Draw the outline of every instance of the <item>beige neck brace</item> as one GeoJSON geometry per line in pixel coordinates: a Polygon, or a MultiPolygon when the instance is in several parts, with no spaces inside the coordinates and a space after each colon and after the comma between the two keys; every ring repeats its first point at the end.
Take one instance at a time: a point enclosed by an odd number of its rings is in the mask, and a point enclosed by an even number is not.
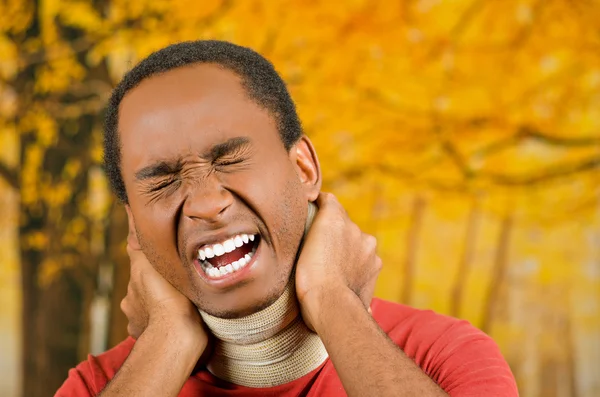
{"type": "MultiPolygon", "coordinates": [[[[212,374],[219,378],[235,384],[250,387],[270,387],[290,382],[303,376],[315,369],[327,359],[328,354],[318,335],[310,331],[302,320],[295,292],[295,284],[293,275],[283,293],[272,305],[254,314],[238,319],[223,319],[215,317],[201,311],[200,313],[205,323],[216,338],[215,350],[207,367],[212,374]]],[[[316,207],[310,203],[305,233],[308,230],[316,212],[316,207]]]]}

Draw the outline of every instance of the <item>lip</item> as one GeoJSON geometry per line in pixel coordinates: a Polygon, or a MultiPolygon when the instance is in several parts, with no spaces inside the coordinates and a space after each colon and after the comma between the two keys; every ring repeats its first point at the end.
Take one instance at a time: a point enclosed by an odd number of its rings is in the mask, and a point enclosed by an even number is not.
{"type": "Polygon", "coordinates": [[[233,273],[229,273],[222,277],[215,279],[211,278],[202,270],[201,265],[198,259],[194,259],[193,263],[197,273],[202,278],[204,282],[216,288],[221,289],[228,288],[248,278],[255,267],[259,265],[258,259],[261,255],[263,243],[262,238],[261,238],[254,254],[248,264],[247,264],[241,269],[233,273]]]}
{"type": "Polygon", "coordinates": [[[236,230],[224,230],[217,233],[206,235],[202,238],[198,239],[194,244],[191,244],[188,250],[187,255],[189,262],[196,264],[198,257],[198,250],[203,246],[212,244],[221,243],[226,240],[235,236],[243,234],[254,235],[259,234],[256,232],[249,232],[248,229],[234,231],[236,230]]]}

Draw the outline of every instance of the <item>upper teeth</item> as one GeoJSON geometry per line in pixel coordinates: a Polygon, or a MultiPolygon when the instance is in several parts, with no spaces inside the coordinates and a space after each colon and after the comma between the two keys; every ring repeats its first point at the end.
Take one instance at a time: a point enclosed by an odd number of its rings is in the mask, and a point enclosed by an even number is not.
{"type": "Polygon", "coordinates": [[[242,246],[250,241],[254,241],[255,237],[254,235],[240,234],[226,240],[220,243],[210,245],[206,245],[200,248],[198,252],[199,259],[203,261],[208,258],[212,258],[216,256],[220,256],[226,253],[232,252],[237,248],[242,246]]]}

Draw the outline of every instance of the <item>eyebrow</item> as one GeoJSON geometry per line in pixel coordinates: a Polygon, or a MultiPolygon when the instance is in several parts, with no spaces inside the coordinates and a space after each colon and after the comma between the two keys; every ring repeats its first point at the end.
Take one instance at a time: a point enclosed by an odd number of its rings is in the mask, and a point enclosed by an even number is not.
{"type": "Polygon", "coordinates": [[[222,143],[217,144],[212,147],[201,156],[212,161],[219,158],[237,151],[243,147],[250,145],[250,139],[246,137],[234,137],[222,143]]]}
{"type": "MultiPolygon", "coordinates": [[[[158,177],[173,175],[180,171],[182,167],[182,159],[180,158],[175,161],[167,161],[163,160],[145,167],[135,173],[135,179],[141,181],[158,177]]],[[[224,142],[214,145],[200,156],[209,161],[213,161],[224,156],[235,152],[245,146],[250,145],[250,139],[246,137],[234,137],[224,142]]]]}
{"type": "Polygon", "coordinates": [[[158,177],[172,175],[178,172],[181,168],[181,160],[174,161],[176,162],[163,161],[147,166],[136,172],[135,175],[136,180],[141,181],[158,177]]]}

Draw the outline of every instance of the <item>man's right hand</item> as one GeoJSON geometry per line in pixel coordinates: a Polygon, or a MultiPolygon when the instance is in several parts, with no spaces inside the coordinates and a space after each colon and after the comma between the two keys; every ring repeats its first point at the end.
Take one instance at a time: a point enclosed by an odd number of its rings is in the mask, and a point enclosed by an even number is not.
{"type": "Polygon", "coordinates": [[[208,347],[208,335],[205,330],[198,310],[192,302],[178,291],[154,269],[142,251],[135,235],[135,228],[129,209],[127,209],[130,221],[130,231],[127,241],[127,251],[131,260],[130,278],[127,295],[120,304],[129,321],[128,332],[137,340],[131,352],[115,376],[100,395],[104,397],[126,396],[131,397],[154,395],[167,396],[177,396],[196,365],[211,352],[208,347]]]}
{"type": "Polygon", "coordinates": [[[207,339],[198,310],[187,298],[178,291],[155,270],[137,244],[128,238],[127,250],[130,260],[130,278],[126,296],[121,302],[121,308],[128,319],[128,334],[137,339],[150,324],[176,326],[181,327],[193,335],[190,336],[203,340],[207,339]]]}
{"type": "Polygon", "coordinates": [[[208,338],[198,311],[194,304],[176,289],[155,270],[143,252],[138,240],[134,220],[129,208],[126,207],[128,218],[127,252],[130,259],[130,277],[126,296],[121,302],[121,309],[128,318],[128,334],[137,339],[150,326],[158,326],[165,325],[169,327],[178,326],[178,330],[187,334],[206,345],[208,338]]]}

